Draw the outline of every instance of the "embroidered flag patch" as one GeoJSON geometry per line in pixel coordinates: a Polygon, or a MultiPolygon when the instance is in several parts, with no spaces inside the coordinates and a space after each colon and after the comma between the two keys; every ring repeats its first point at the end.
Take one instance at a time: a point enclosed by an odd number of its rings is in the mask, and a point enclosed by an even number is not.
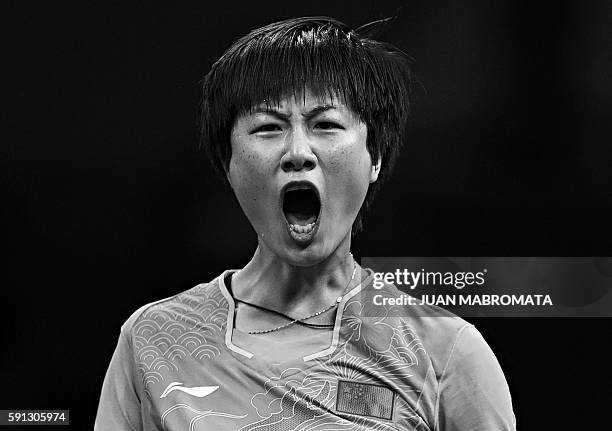
{"type": "Polygon", "coordinates": [[[336,411],[357,415],[367,416],[390,420],[392,419],[395,392],[384,386],[372,384],[339,380],[338,383],[338,390],[336,402],[336,411]]]}

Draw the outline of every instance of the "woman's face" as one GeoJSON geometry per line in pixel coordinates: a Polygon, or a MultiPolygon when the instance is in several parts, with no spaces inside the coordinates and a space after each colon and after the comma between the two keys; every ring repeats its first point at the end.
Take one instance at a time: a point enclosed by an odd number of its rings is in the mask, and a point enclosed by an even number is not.
{"type": "Polygon", "coordinates": [[[304,95],[290,96],[268,107],[263,104],[235,119],[231,135],[232,155],[229,168],[228,179],[244,212],[258,235],[259,243],[286,262],[294,265],[305,266],[319,263],[337,249],[341,242],[350,240],[351,227],[363,202],[370,183],[376,181],[379,170],[374,168],[366,146],[367,126],[338,99],[320,100],[307,91],[304,95]]]}

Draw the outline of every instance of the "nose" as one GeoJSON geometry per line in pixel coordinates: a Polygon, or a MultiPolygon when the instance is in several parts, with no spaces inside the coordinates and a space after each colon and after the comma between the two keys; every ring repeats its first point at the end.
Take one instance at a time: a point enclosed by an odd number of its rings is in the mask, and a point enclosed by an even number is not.
{"type": "Polygon", "coordinates": [[[311,150],[307,137],[299,133],[294,133],[289,139],[287,151],[285,153],[282,157],[280,163],[284,172],[306,170],[308,171],[314,169],[317,165],[317,157],[311,150]]]}

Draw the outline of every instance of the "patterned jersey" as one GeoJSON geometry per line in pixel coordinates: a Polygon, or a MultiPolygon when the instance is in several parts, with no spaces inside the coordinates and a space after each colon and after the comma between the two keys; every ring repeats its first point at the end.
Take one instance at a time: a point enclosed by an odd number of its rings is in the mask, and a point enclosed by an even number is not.
{"type": "MultiPolygon", "coordinates": [[[[508,386],[495,356],[474,326],[443,310],[422,306],[399,310],[390,307],[372,310],[360,292],[372,283],[372,273],[358,286],[344,296],[338,307],[331,343],[320,344],[321,339],[313,338],[313,351],[305,355],[291,357],[292,343],[268,347],[285,353],[285,360],[271,360],[261,353],[260,338],[233,330],[235,304],[225,281],[235,271],[229,270],[209,283],[201,284],[176,296],[141,307],[122,326],[117,347],[104,381],[95,427],[95,431],[186,430],[280,431],[383,430],[515,430],[515,422],[508,386]]],[[[386,285],[379,293],[392,297],[401,294],[394,285],[386,285]]],[[[310,340],[300,340],[302,350],[310,340]]]]}

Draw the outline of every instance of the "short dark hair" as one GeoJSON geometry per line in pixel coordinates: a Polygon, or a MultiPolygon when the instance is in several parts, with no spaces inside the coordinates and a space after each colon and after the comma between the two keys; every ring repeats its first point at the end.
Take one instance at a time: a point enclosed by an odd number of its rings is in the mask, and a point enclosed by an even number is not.
{"type": "MultiPolygon", "coordinates": [[[[339,97],[367,126],[367,148],[374,163],[382,158],[382,165],[378,181],[370,185],[363,205],[353,225],[353,235],[362,229],[362,213],[367,211],[377,191],[392,170],[405,136],[410,104],[412,77],[409,58],[399,49],[389,44],[375,40],[330,17],[303,17],[273,23],[254,30],[231,45],[215,63],[203,80],[203,95],[200,113],[201,146],[205,148],[216,170],[225,178],[231,157],[230,133],[237,116],[264,102],[270,104],[276,103],[291,94],[301,94],[306,87],[317,97],[339,97]]],[[[369,24],[360,28],[367,34],[377,26],[369,24]]]]}

